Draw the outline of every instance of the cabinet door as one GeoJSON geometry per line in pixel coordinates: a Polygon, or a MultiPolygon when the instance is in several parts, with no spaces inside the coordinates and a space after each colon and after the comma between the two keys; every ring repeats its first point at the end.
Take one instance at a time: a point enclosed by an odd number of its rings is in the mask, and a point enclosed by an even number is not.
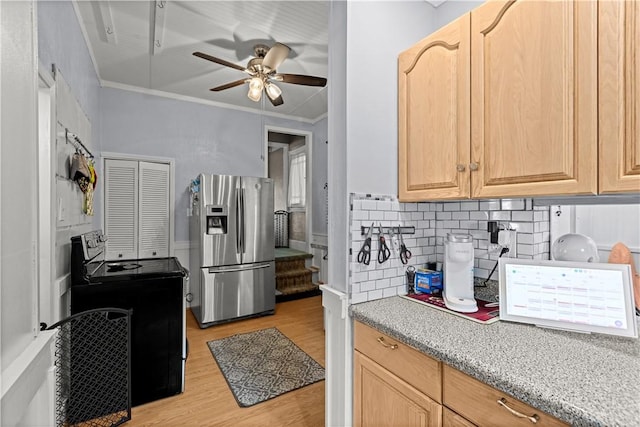
{"type": "Polygon", "coordinates": [[[445,407],[443,407],[443,420],[442,427],[475,427],[475,425],[464,418],[458,414],[452,411],[445,407]]]}
{"type": "Polygon", "coordinates": [[[399,177],[399,200],[404,201],[417,201],[429,199],[443,199],[468,197],[470,183],[468,170],[470,130],[469,116],[470,112],[470,61],[469,42],[470,18],[468,14],[433,34],[399,55],[398,71],[399,81],[399,177]]]}
{"type": "Polygon", "coordinates": [[[597,3],[593,1],[490,1],[471,12],[472,167],[471,177],[472,197],[525,196],[563,194],[596,194],[597,187],[597,3]]]}
{"type": "Polygon", "coordinates": [[[355,388],[354,411],[354,425],[358,427],[363,426],[401,426],[405,427],[418,426],[441,426],[442,406],[403,381],[367,357],[356,351],[354,355],[355,388]]]}
{"type": "Polygon", "coordinates": [[[599,193],[614,193],[627,191],[636,192],[640,191],[640,44],[640,3],[633,1],[602,1],[599,5],[599,88],[599,193]]]}

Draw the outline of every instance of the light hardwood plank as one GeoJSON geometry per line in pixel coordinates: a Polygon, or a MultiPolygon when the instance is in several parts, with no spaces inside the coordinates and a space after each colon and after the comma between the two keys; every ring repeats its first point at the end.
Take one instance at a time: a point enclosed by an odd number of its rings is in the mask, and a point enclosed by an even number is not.
{"type": "Polygon", "coordinates": [[[126,426],[324,426],[324,402],[325,382],[321,381],[247,408],[239,407],[207,346],[208,341],[233,335],[271,327],[276,327],[299,347],[325,367],[325,347],[321,296],[276,304],[275,315],[241,321],[200,329],[191,312],[187,311],[187,335],[189,342],[189,354],[186,365],[185,393],[132,408],[132,419],[126,426]]]}

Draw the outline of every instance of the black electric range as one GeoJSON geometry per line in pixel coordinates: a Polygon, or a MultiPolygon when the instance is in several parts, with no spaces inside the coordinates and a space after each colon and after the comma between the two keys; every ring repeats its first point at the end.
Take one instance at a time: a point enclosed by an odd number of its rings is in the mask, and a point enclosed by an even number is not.
{"type": "Polygon", "coordinates": [[[70,304],[72,315],[91,309],[109,307],[131,309],[131,401],[134,406],[177,394],[184,390],[184,369],[186,357],[186,304],[184,283],[187,272],[175,257],[110,261],[104,260],[106,238],[99,230],[72,237],[72,249],[71,266],[72,280],[70,304]]]}

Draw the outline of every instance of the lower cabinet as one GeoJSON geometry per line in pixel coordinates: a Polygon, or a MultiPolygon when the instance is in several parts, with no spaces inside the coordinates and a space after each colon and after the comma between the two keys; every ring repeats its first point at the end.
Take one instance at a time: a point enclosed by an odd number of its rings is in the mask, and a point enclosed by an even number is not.
{"type": "Polygon", "coordinates": [[[535,425],[540,426],[567,426],[563,422],[475,379],[356,320],[354,328],[354,426],[437,426],[452,427],[497,426],[511,427],[535,425]]]}
{"type": "Polygon", "coordinates": [[[442,406],[415,388],[411,386],[367,357],[356,351],[354,356],[355,382],[356,397],[354,408],[354,426],[385,426],[430,427],[441,426],[442,406]]]}
{"type": "Polygon", "coordinates": [[[475,425],[467,420],[463,417],[447,408],[443,406],[443,412],[442,427],[475,427],[475,425]]]}

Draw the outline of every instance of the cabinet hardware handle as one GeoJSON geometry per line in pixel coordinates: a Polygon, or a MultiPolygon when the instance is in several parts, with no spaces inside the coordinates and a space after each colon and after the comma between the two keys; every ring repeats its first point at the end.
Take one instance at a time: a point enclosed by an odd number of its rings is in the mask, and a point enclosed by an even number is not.
{"type": "Polygon", "coordinates": [[[465,170],[465,166],[462,164],[458,164],[457,167],[457,171],[460,172],[464,172],[465,170]]]}
{"type": "Polygon", "coordinates": [[[472,171],[477,171],[479,166],[477,162],[473,162],[469,164],[469,169],[472,171]]]}
{"type": "Polygon", "coordinates": [[[532,416],[528,416],[517,411],[509,407],[505,398],[500,398],[497,402],[498,404],[508,410],[510,413],[519,418],[524,418],[528,419],[531,423],[536,424],[540,418],[537,414],[533,414],[532,416]]]}
{"type": "Polygon", "coordinates": [[[378,337],[377,341],[381,344],[386,348],[391,348],[389,349],[394,350],[398,348],[398,344],[387,344],[384,339],[383,337],[378,337]]]}

